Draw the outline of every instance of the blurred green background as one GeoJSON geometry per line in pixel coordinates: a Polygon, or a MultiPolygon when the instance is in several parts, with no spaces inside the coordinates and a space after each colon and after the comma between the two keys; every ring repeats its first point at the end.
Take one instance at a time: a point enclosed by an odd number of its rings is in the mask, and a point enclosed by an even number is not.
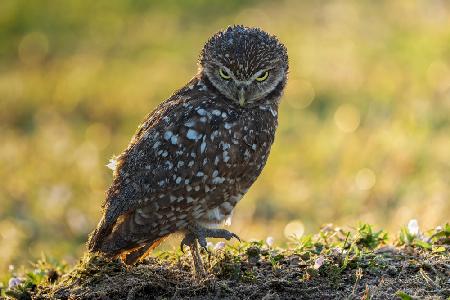
{"type": "MultiPolygon", "coordinates": [[[[314,232],[323,224],[354,225],[358,221],[369,222],[394,232],[411,218],[417,218],[424,228],[430,228],[450,220],[450,6],[449,1],[229,1],[76,1],[34,1],[0,0],[0,273],[6,272],[9,264],[23,264],[44,253],[73,263],[81,254],[88,234],[98,221],[104,193],[111,181],[111,171],[105,167],[110,157],[122,151],[146,114],[195,75],[197,54],[210,35],[230,24],[258,26],[278,36],[287,46],[290,57],[290,80],[281,106],[279,130],[271,156],[262,176],[237,207],[231,229],[245,239],[274,237],[277,244],[283,245],[287,235],[314,232]]],[[[178,246],[178,239],[172,239],[161,248],[178,246]]]]}

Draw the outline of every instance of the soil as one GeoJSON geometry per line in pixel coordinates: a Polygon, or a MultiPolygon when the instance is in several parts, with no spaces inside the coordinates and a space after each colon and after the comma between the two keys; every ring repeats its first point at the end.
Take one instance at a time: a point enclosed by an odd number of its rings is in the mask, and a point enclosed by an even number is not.
{"type": "Polygon", "coordinates": [[[448,248],[445,252],[435,253],[420,248],[408,247],[396,248],[392,246],[385,246],[351,258],[338,251],[331,251],[326,255],[318,255],[308,251],[276,250],[258,245],[251,245],[244,249],[234,250],[226,249],[218,250],[213,253],[203,253],[203,259],[209,275],[199,279],[194,276],[189,255],[180,255],[176,253],[164,253],[156,257],[151,257],[136,265],[128,268],[118,260],[110,261],[99,256],[85,256],[73,270],[59,278],[55,284],[38,286],[32,296],[36,299],[184,299],[372,299],[450,299],[450,258],[448,248]]]}

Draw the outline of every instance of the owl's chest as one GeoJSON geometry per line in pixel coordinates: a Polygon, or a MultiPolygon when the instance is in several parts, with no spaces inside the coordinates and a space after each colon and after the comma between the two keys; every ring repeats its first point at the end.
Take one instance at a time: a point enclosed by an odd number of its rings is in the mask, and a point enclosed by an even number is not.
{"type": "Polygon", "coordinates": [[[240,115],[239,118],[231,118],[215,124],[211,124],[212,131],[209,136],[210,142],[205,146],[205,150],[202,156],[204,163],[202,166],[202,173],[209,175],[206,184],[211,188],[211,192],[207,196],[214,202],[218,202],[222,201],[227,202],[234,206],[257,178],[265,165],[271,146],[273,142],[277,123],[275,117],[271,114],[268,118],[267,114],[249,114],[245,115],[240,115]]]}
{"type": "Polygon", "coordinates": [[[235,169],[240,169],[247,168],[247,170],[241,170],[249,172],[248,167],[258,167],[258,165],[266,161],[271,146],[274,140],[275,131],[277,126],[276,116],[270,115],[267,113],[263,112],[261,113],[245,114],[236,120],[225,122],[219,126],[220,136],[220,140],[216,145],[217,154],[222,155],[222,164],[223,168],[232,168],[236,174],[235,169]]]}
{"type": "Polygon", "coordinates": [[[206,214],[202,216],[200,221],[205,224],[216,224],[230,218],[233,209],[257,178],[262,170],[267,160],[274,137],[277,123],[275,118],[263,118],[264,114],[261,118],[253,118],[248,116],[218,126],[219,136],[220,138],[210,150],[210,155],[215,159],[210,163],[214,170],[209,185],[211,189],[207,196],[207,203],[211,205],[206,214]]]}

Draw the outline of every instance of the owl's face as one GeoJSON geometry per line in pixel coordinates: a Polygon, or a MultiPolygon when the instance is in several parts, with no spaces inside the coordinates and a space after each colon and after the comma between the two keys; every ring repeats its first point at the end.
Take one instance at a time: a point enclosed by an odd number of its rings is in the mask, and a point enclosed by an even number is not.
{"type": "Polygon", "coordinates": [[[199,60],[200,70],[221,94],[242,106],[255,103],[264,98],[279,87],[283,88],[287,80],[288,64],[287,52],[285,46],[279,42],[276,38],[257,28],[249,28],[241,26],[234,26],[216,34],[207,42],[202,51],[199,60]]]}

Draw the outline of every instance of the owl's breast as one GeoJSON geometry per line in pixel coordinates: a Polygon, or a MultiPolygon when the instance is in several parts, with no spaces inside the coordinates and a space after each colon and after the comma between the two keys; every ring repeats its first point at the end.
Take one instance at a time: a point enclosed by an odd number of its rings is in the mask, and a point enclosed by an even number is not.
{"type": "MultiPolygon", "coordinates": [[[[276,126],[276,120],[272,114],[254,112],[243,114],[239,114],[232,110],[214,109],[211,114],[223,118],[219,120],[211,118],[211,132],[206,136],[204,150],[200,157],[203,161],[202,172],[206,177],[205,184],[211,189],[207,196],[209,202],[220,204],[224,202],[227,209],[233,208],[259,176],[267,160],[274,138],[276,126]]],[[[221,208],[222,215],[228,215],[221,208]]],[[[213,216],[218,214],[213,211],[213,216]]]]}
{"type": "Polygon", "coordinates": [[[229,168],[235,174],[245,175],[247,173],[252,174],[256,171],[262,169],[267,159],[272,144],[274,140],[275,132],[277,126],[276,117],[264,111],[255,110],[241,115],[238,119],[233,122],[224,122],[221,130],[222,134],[219,146],[218,153],[221,153],[224,158],[223,163],[224,167],[229,168]],[[240,171],[236,174],[236,168],[240,171]]]}
{"type": "Polygon", "coordinates": [[[206,195],[207,203],[213,204],[199,220],[202,224],[211,226],[222,222],[230,217],[235,206],[259,176],[267,160],[274,137],[276,126],[276,120],[272,114],[268,115],[264,112],[257,114],[244,114],[236,118],[231,118],[215,123],[216,127],[210,138],[211,143],[206,146],[205,157],[207,161],[204,167],[204,171],[209,177],[206,183],[210,192],[206,195]]]}
{"type": "Polygon", "coordinates": [[[172,106],[160,115],[153,125],[145,127],[122,156],[114,185],[110,190],[112,197],[117,190],[122,200],[135,201],[132,205],[148,207],[152,211],[151,218],[155,218],[168,226],[167,231],[173,231],[184,226],[191,221],[201,219],[206,222],[219,223],[229,216],[236,205],[260,174],[266,162],[274,137],[276,125],[276,118],[270,111],[255,109],[246,111],[218,102],[207,100],[191,101],[172,106]]]}

